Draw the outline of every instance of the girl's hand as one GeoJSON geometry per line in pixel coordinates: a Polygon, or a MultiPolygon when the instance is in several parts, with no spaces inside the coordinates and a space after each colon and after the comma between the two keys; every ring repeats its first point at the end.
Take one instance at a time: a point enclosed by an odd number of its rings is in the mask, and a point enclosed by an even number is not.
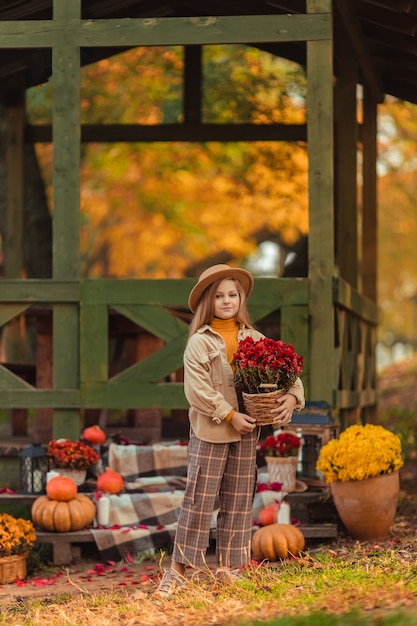
{"type": "Polygon", "coordinates": [[[291,421],[293,412],[297,403],[297,399],[293,394],[287,393],[277,398],[277,407],[270,410],[275,417],[275,421],[280,422],[280,424],[285,424],[291,421]]]}
{"type": "Polygon", "coordinates": [[[243,435],[252,432],[256,427],[256,422],[255,418],[253,418],[246,414],[235,411],[230,421],[230,422],[238,433],[243,435]]]}

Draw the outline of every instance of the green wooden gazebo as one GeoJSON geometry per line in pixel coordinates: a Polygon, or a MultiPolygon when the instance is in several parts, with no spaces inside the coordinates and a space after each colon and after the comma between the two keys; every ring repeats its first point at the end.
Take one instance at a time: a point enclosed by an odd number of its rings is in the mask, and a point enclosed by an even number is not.
{"type": "Polygon", "coordinates": [[[282,339],[292,342],[305,357],[304,379],[308,400],[327,401],[343,424],[372,418],[377,403],[375,356],[377,322],[377,223],[376,168],[377,106],[387,93],[417,103],[417,3],[413,0],[277,0],[171,0],[24,0],[0,3],[0,87],[7,114],[7,141],[2,154],[8,184],[3,237],[4,279],[0,281],[0,321],[12,337],[20,332],[22,315],[38,317],[36,378],[32,381],[7,363],[0,366],[0,407],[14,411],[35,410],[34,441],[45,442],[53,436],[79,437],[84,409],[101,411],[135,409],[142,415],[150,439],[160,436],[160,414],[186,409],[181,380],[182,352],[187,332],[187,295],[194,280],[79,280],[80,143],[92,141],[307,141],[309,164],[309,216],[308,277],[299,278],[258,279],[250,310],[255,322],[279,316],[282,339]],[[308,93],[308,124],[288,127],[281,125],[206,125],[201,118],[201,46],[234,43],[253,45],[306,66],[308,93]],[[185,47],[183,124],[154,126],[80,125],[80,59],[91,62],[132,46],[180,45],[185,47]],[[53,141],[53,276],[40,279],[24,279],[23,222],[25,199],[24,144],[53,141]],[[136,363],[114,375],[109,369],[109,333],[114,312],[140,330],[135,353],[136,363]],[[27,126],[25,115],[25,90],[51,76],[53,84],[53,126],[27,126]],[[363,86],[363,122],[357,123],[357,85],[363,86]],[[358,200],[358,144],[361,149],[362,197],[358,200]]]}

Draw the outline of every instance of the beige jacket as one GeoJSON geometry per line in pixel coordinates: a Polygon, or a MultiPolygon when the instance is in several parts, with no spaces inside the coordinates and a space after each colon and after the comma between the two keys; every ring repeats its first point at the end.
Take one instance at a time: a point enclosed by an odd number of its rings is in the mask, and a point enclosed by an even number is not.
{"type": "MultiPolygon", "coordinates": [[[[226,350],[223,338],[209,326],[205,325],[190,337],[184,355],[184,389],[186,397],[190,405],[189,414],[190,425],[197,437],[205,441],[215,443],[226,443],[240,440],[241,436],[225,418],[233,409],[239,410],[238,398],[234,383],[234,373],[227,360],[226,350]]],[[[289,391],[297,398],[296,410],[301,410],[305,404],[303,384],[299,377],[289,391]]],[[[241,325],[238,335],[238,341],[250,336],[256,341],[265,336],[259,332],[241,325]]]]}

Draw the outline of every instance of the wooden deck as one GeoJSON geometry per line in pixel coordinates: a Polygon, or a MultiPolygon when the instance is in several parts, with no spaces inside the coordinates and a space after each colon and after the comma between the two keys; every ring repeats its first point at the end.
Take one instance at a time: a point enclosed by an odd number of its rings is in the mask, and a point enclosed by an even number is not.
{"type": "MultiPolygon", "coordinates": [[[[334,521],[329,521],[329,515],[333,516],[332,502],[327,495],[322,492],[291,493],[287,498],[292,508],[292,515],[301,521],[299,528],[306,540],[322,540],[336,539],[338,535],[338,524],[334,521]],[[311,520],[323,506],[328,507],[326,511],[322,510],[322,522],[312,524],[311,520]]],[[[89,528],[64,533],[52,532],[36,529],[37,544],[51,544],[53,553],[53,564],[58,565],[67,565],[82,560],[82,545],[94,543],[94,538],[89,528]]],[[[33,502],[38,496],[29,494],[0,494],[0,505],[17,504],[31,506],[33,502]]],[[[215,530],[211,535],[211,539],[215,540],[215,530]]]]}

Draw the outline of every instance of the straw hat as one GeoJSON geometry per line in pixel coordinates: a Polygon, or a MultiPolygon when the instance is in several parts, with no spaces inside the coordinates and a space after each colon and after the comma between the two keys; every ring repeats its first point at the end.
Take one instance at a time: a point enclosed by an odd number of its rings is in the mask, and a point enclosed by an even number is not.
{"type": "Polygon", "coordinates": [[[197,283],[189,294],[188,304],[191,311],[195,312],[196,309],[205,289],[218,280],[230,278],[237,279],[241,284],[248,298],[253,289],[254,280],[251,274],[246,270],[238,268],[233,268],[225,264],[219,264],[207,268],[200,276],[197,283]]]}

